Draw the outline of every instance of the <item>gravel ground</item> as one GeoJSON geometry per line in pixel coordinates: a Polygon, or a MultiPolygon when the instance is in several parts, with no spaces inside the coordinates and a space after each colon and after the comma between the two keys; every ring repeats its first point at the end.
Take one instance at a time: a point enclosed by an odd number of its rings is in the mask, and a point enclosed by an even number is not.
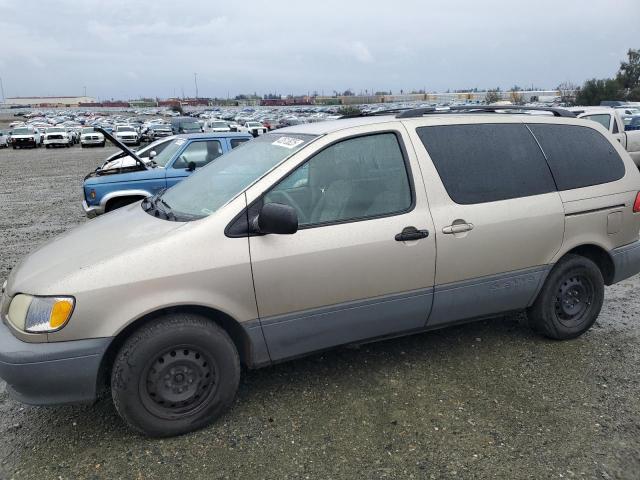
{"type": "MultiPolygon", "coordinates": [[[[8,397],[5,384],[0,381],[0,478],[30,479],[127,478],[287,479],[380,478],[557,478],[640,479],[640,332],[636,294],[640,281],[638,276],[608,289],[601,317],[592,330],[575,341],[553,342],[534,335],[512,316],[354,348],[344,348],[260,370],[245,372],[234,408],[210,428],[178,438],[152,441],[126,430],[107,397],[93,406],[32,407],[19,404],[8,397]]],[[[80,203],[82,177],[106,156],[111,149],[84,150],[77,147],[68,150],[0,150],[0,282],[4,281],[16,261],[39,244],[85,220],[80,203]]]]}

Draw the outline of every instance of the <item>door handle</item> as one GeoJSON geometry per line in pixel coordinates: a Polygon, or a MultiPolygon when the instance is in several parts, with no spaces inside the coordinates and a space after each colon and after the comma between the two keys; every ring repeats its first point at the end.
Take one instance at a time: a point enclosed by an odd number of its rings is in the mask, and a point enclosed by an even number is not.
{"type": "Polygon", "coordinates": [[[453,234],[467,232],[473,229],[474,225],[471,223],[454,223],[454,224],[447,226],[442,229],[442,233],[447,234],[453,234]]]}
{"type": "Polygon", "coordinates": [[[412,226],[408,226],[403,229],[401,233],[395,235],[395,241],[408,241],[417,240],[428,237],[429,233],[429,230],[419,230],[412,226]]]}

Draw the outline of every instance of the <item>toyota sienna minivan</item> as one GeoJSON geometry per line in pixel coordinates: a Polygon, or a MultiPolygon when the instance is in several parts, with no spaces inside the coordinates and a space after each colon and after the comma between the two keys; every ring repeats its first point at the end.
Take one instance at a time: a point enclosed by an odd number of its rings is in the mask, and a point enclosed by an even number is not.
{"type": "Polygon", "coordinates": [[[425,109],[294,126],[259,136],[218,159],[170,189],[74,228],[30,253],[14,268],[2,290],[0,337],[0,374],[17,400],[38,405],[91,401],[108,386],[118,412],[131,427],[150,436],[172,436],[206,426],[232,404],[239,383],[241,367],[256,368],[336,346],[424,331],[508,312],[525,312],[532,327],[551,339],[572,339],[592,327],[603,304],[604,288],[640,271],[640,173],[622,147],[601,126],[556,109],[540,115],[500,113],[489,107],[470,107],[443,113],[425,109]]]}

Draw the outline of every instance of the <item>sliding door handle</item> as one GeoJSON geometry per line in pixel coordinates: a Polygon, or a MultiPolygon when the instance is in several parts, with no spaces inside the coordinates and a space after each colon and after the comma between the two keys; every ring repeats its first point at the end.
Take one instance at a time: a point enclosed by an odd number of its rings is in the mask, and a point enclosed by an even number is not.
{"type": "Polygon", "coordinates": [[[447,234],[454,234],[467,232],[473,229],[474,225],[471,223],[455,223],[455,222],[451,225],[447,226],[442,229],[442,233],[447,234]]]}

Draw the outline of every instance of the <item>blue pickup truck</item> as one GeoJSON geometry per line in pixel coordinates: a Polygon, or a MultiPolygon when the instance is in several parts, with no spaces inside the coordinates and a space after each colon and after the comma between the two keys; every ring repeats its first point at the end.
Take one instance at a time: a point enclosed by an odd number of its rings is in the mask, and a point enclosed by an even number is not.
{"type": "Polygon", "coordinates": [[[206,165],[218,157],[252,138],[249,133],[219,132],[204,134],[189,134],[173,136],[160,152],[151,151],[148,157],[143,159],[104,130],[96,128],[122,151],[121,156],[129,160],[117,168],[98,168],[85,177],[83,185],[83,208],[89,219],[143,199],[172,186],[190,175],[197,169],[206,165]]]}

